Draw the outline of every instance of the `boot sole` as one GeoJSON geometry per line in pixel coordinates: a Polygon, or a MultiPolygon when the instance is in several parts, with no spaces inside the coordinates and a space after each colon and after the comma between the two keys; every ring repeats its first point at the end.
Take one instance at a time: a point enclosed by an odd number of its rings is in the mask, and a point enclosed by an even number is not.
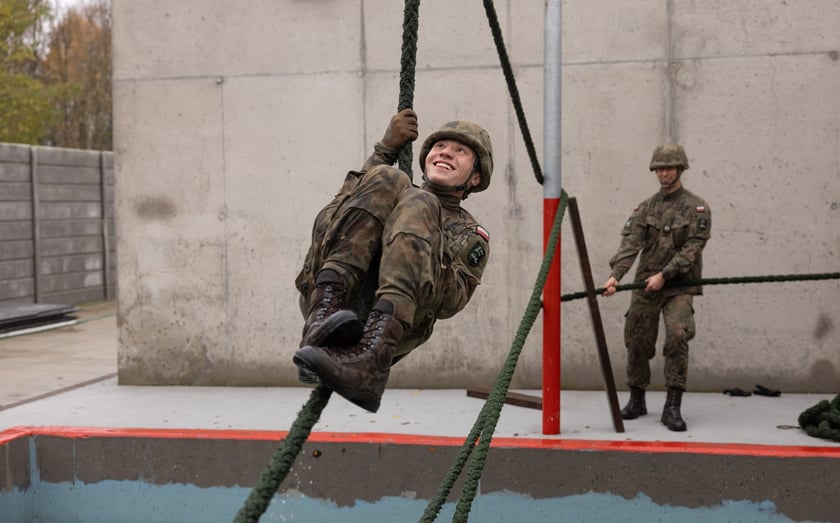
{"type": "Polygon", "coordinates": [[[666,420],[661,418],[660,420],[662,424],[666,426],[670,431],[678,432],[682,432],[687,431],[687,426],[688,425],[684,424],[681,426],[670,426],[666,420]]]}
{"type": "Polygon", "coordinates": [[[381,398],[367,393],[361,393],[353,388],[347,387],[337,383],[328,375],[322,375],[319,371],[319,365],[318,360],[321,356],[316,351],[315,347],[307,346],[298,350],[294,356],[293,360],[300,370],[301,374],[311,374],[317,377],[320,383],[326,386],[349,401],[366,410],[373,413],[377,412],[381,403],[381,398]]]}
{"type": "Polygon", "coordinates": [[[636,419],[648,413],[646,409],[642,411],[637,413],[626,413],[622,411],[621,414],[622,419],[629,420],[636,419]]]}
{"type": "Polygon", "coordinates": [[[363,333],[364,327],[361,321],[353,311],[347,310],[340,310],[330,316],[320,324],[311,329],[300,345],[302,347],[309,345],[317,346],[334,345],[352,345],[358,342],[363,333]]]}
{"type": "MultiPolygon", "coordinates": [[[[319,346],[330,345],[352,345],[358,342],[362,335],[364,326],[355,313],[349,310],[340,310],[330,316],[321,324],[310,330],[307,336],[301,342],[301,347],[309,345],[319,346]]],[[[318,375],[308,369],[299,368],[299,382],[310,385],[316,385],[320,383],[318,375]]]]}

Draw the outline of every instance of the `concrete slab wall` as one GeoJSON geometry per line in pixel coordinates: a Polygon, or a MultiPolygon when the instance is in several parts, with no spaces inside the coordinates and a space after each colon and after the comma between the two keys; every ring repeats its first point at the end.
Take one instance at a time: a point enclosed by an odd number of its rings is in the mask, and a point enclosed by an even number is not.
{"type": "MultiPolygon", "coordinates": [[[[360,166],[397,106],[403,6],[384,0],[253,0],[234,10],[219,0],[186,0],[165,5],[147,0],[114,0],[114,101],[119,265],[120,383],[133,384],[292,385],[298,378],[291,361],[302,323],[293,282],[307,247],[312,218],[337,188],[346,171],[360,166]]],[[[646,167],[655,144],[672,139],[685,144],[692,168],[685,174],[685,186],[707,200],[714,213],[713,237],[706,250],[706,277],[836,272],[840,266],[840,42],[840,5],[831,0],[773,2],[656,0],[595,3],[573,0],[563,3],[562,185],[579,203],[597,285],[605,280],[622,225],[635,205],[657,189],[646,167]]],[[[534,285],[542,254],[542,190],[531,170],[481,3],[428,0],[421,5],[415,99],[423,136],[453,117],[477,120],[489,130],[495,145],[497,167],[491,188],[464,203],[491,233],[491,261],[472,303],[453,320],[440,322],[432,339],[393,370],[391,387],[463,387],[491,384],[507,353],[534,285]]],[[[840,283],[836,281],[711,287],[696,302],[697,336],[691,345],[689,388],[710,391],[759,383],[790,391],[833,392],[840,381],[840,283]]],[[[495,4],[536,148],[542,158],[544,1],[507,1],[495,4]]],[[[587,308],[581,301],[563,304],[563,387],[584,389],[603,387],[587,308]]],[[[624,372],[623,317],[630,295],[600,301],[615,376],[621,383],[624,372]]],[[[539,321],[527,341],[513,387],[538,388],[541,378],[541,326],[539,321]]],[[[570,227],[563,227],[563,293],[583,290],[570,227]]],[[[654,387],[662,387],[662,358],[654,360],[654,387]]]]}

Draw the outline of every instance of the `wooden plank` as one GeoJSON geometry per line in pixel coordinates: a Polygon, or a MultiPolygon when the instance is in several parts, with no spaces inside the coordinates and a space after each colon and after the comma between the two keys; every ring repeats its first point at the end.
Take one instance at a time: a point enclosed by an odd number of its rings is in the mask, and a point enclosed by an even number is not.
{"type": "MultiPolygon", "coordinates": [[[[512,392],[508,392],[505,399],[505,403],[517,406],[539,410],[542,410],[542,398],[535,396],[512,392]]],[[[482,388],[474,388],[472,389],[467,389],[467,396],[476,398],[485,399],[489,398],[491,392],[490,389],[482,388]]]]}

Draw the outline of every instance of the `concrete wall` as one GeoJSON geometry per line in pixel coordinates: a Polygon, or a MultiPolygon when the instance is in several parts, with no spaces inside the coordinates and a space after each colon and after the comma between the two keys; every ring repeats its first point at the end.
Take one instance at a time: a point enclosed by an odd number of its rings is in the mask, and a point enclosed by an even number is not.
{"type": "MultiPolygon", "coordinates": [[[[305,254],[312,218],[330,198],[347,170],[359,167],[397,107],[403,5],[385,0],[254,0],[234,9],[220,0],[184,0],[168,4],[147,0],[113,0],[115,133],[119,264],[120,382],[130,384],[296,385],[292,358],[302,328],[293,281],[305,254]]],[[[655,144],[671,139],[685,144],[692,167],[684,177],[686,187],[707,199],[714,214],[713,237],[706,250],[706,277],[833,272],[840,268],[840,4],[833,0],[592,2],[568,0],[563,5],[563,187],[578,199],[597,285],[604,281],[623,223],[635,205],[657,189],[646,167],[655,144]]],[[[421,5],[415,99],[423,137],[451,117],[477,120],[489,130],[495,145],[497,166],[490,190],[467,199],[466,206],[491,233],[491,261],[473,301],[457,318],[440,323],[432,340],[393,370],[391,387],[462,387],[491,384],[509,349],[534,284],[542,252],[542,190],[531,171],[481,3],[428,0],[421,5]]],[[[760,383],[789,391],[829,392],[840,382],[840,283],[836,281],[709,287],[696,304],[698,334],[691,346],[689,386],[694,391],[760,383]]],[[[544,1],[496,1],[496,8],[538,152],[542,158],[544,1]]],[[[587,306],[580,300],[563,307],[563,387],[602,387],[587,306]]],[[[615,375],[623,381],[623,316],[630,294],[600,301],[615,375]]],[[[513,385],[520,388],[540,387],[542,326],[538,323],[527,342],[513,385]]],[[[563,240],[563,293],[583,290],[569,225],[563,240]]],[[[661,358],[655,360],[654,387],[662,386],[661,358]]]]}
{"type": "MultiPolygon", "coordinates": [[[[534,443],[512,437],[488,453],[477,495],[469,506],[470,521],[492,522],[621,521],[836,521],[840,503],[835,493],[840,471],[829,447],[820,453],[778,456],[772,449],[684,446],[667,448],[657,445],[621,448],[618,444],[583,446],[579,440],[534,443]]],[[[222,431],[177,431],[140,434],[93,434],[77,431],[69,435],[30,434],[0,444],[0,509],[5,523],[38,521],[133,522],[230,522],[239,512],[276,450],[280,434],[240,431],[232,436],[222,431]]],[[[309,439],[267,509],[261,521],[420,521],[458,456],[462,438],[420,437],[414,442],[400,438],[334,434],[325,439],[309,439]]],[[[451,521],[467,470],[460,476],[435,521],[451,521]]]]}
{"type": "Polygon", "coordinates": [[[85,302],[113,298],[115,294],[114,181],[113,154],[106,152],[0,143],[0,303],[56,303],[73,305],[85,302]]]}

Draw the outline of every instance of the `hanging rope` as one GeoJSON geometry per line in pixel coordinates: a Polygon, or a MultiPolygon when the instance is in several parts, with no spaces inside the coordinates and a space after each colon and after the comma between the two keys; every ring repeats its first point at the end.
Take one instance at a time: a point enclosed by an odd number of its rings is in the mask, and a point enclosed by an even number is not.
{"type": "MultiPolygon", "coordinates": [[[[405,0],[403,28],[403,36],[401,60],[400,87],[398,106],[398,111],[413,107],[413,98],[415,86],[415,75],[419,20],[419,0],[405,0]]],[[[411,143],[407,142],[400,150],[398,156],[398,165],[401,170],[408,174],[410,180],[413,180],[411,165],[412,161],[412,152],[411,143]]]]}
{"type": "Polygon", "coordinates": [[[323,410],[326,406],[332,393],[329,388],[319,384],[312,392],[308,401],[300,411],[287,436],[281,442],[280,446],[263,472],[259,481],[234,519],[234,523],[257,523],[266,510],[272,498],[287,475],[310,434],[313,427],[318,421],[323,410]]]}
{"type": "Polygon", "coordinates": [[[485,11],[488,19],[499,59],[519,124],[521,132],[537,182],[542,185],[545,180],[539,163],[523,109],[522,104],[502,35],[500,26],[492,0],[484,0],[485,11]]]}
{"type": "Polygon", "coordinates": [[[512,347],[504,364],[471,432],[464,443],[455,463],[445,478],[436,494],[430,501],[420,521],[422,523],[430,523],[435,520],[449,493],[467,461],[479,436],[481,437],[454,514],[453,521],[461,523],[467,521],[472,502],[475,496],[494,432],[499,419],[516,366],[527,337],[541,309],[541,297],[559,239],[562,221],[568,201],[568,195],[561,189],[561,198],[557,214],[550,233],[541,267],[525,313],[515,336],[512,347]]]}
{"type": "MultiPolygon", "coordinates": [[[[236,516],[235,523],[257,523],[267,508],[272,498],[287,475],[300,452],[312,429],[319,419],[333,391],[323,385],[319,385],[312,392],[308,401],[300,411],[288,434],[264,470],[259,481],[236,516]]],[[[399,100],[398,110],[412,107],[415,82],[417,39],[419,20],[419,0],[405,0],[399,100]]],[[[405,145],[399,152],[399,167],[411,177],[411,167],[412,155],[410,143],[405,145]]]]}

